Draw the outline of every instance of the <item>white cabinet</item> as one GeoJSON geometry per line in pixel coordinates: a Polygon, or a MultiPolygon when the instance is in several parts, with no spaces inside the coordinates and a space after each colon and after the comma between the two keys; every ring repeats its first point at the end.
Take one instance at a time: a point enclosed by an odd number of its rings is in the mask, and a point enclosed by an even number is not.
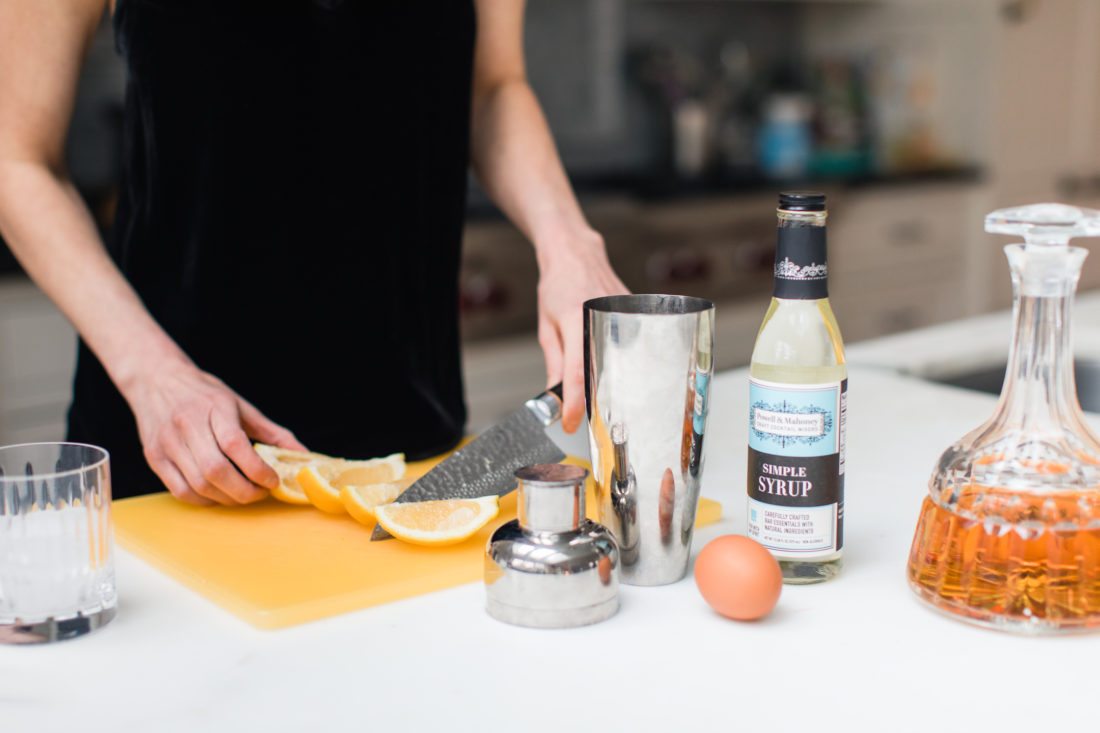
{"type": "Polygon", "coordinates": [[[830,298],[845,340],[852,342],[904,330],[926,326],[975,312],[979,307],[968,298],[973,273],[970,268],[974,214],[981,189],[972,183],[934,184],[928,183],[857,189],[839,196],[830,206],[829,232],[830,298]]]}
{"type": "Polygon", "coordinates": [[[0,444],[9,444],[63,439],[65,432],[66,412],[71,399],[72,378],[75,364],[76,338],[74,329],[39,289],[22,277],[8,277],[0,280],[0,444]]]}
{"type": "MultiPolygon", "coordinates": [[[[1000,11],[994,21],[993,84],[988,123],[992,148],[986,165],[990,182],[989,209],[1047,201],[1058,201],[1100,209],[1100,3],[1095,0],[1022,0],[996,3],[1000,11]]],[[[983,251],[992,282],[987,309],[1006,308],[1011,302],[1011,288],[1004,257],[997,242],[1006,243],[1009,239],[991,237],[983,251]]],[[[1095,253],[1085,263],[1079,290],[1100,287],[1100,253],[1095,253]]],[[[1081,240],[1083,247],[1096,248],[1091,241],[1081,240]]]]}
{"type": "Polygon", "coordinates": [[[992,56],[993,82],[989,124],[991,147],[988,168],[1001,194],[1011,194],[1012,189],[1028,189],[1049,198],[1057,193],[1057,177],[1069,174],[1080,157],[1083,140],[1080,134],[1085,109],[1078,109],[1079,95],[1086,76],[1094,76],[1095,72],[1080,67],[1087,50],[1082,44],[1081,16],[1084,4],[1076,0],[1032,0],[1028,2],[1001,3],[1002,10],[995,19],[995,42],[992,56]]]}

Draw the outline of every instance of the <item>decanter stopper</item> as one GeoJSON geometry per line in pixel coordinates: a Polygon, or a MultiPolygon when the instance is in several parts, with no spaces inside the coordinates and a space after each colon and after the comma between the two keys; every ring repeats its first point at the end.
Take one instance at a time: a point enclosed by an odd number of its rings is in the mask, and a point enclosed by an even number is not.
{"type": "Polygon", "coordinates": [[[1023,236],[1025,243],[1005,246],[1005,252],[1010,264],[1014,284],[1020,296],[1046,298],[1072,297],[1087,250],[1068,246],[1070,238],[1084,236],[1100,236],[1100,211],[1053,203],[1042,203],[998,210],[986,215],[985,227],[988,232],[1023,236]]]}
{"type": "Polygon", "coordinates": [[[1053,203],[1042,203],[996,210],[985,217],[986,232],[1022,236],[1028,246],[1066,246],[1071,238],[1081,236],[1100,236],[1100,211],[1053,203]]]}

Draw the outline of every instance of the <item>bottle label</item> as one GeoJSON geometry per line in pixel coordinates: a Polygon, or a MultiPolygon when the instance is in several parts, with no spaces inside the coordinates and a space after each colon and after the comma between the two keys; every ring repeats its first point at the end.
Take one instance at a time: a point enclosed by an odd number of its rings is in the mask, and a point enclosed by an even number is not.
{"type": "Polygon", "coordinates": [[[773,297],[787,299],[822,299],[828,297],[827,279],[826,232],[825,227],[812,226],[808,227],[779,227],[774,274],[773,297]]]}
{"type": "Polygon", "coordinates": [[[807,559],[832,554],[843,547],[843,501],[845,454],[847,381],[801,385],[769,382],[750,378],[748,481],[748,534],[779,557],[807,559]]]}

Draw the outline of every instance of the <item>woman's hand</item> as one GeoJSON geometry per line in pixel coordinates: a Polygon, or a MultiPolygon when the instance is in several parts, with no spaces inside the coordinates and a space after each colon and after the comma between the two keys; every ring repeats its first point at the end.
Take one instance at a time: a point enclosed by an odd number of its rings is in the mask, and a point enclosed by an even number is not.
{"type": "Polygon", "coordinates": [[[559,241],[539,244],[540,278],[538,289],[538,338],[546,359],[548,386],[561,381],[563,385],[562,425],[565,431],[572,434],[578,427],[584,414],[584,358],[583,303],[588,299],[610,295],[626,294],[628,291],[613,271],[608,261],[602,237],[594,231],[587,230],[582,233],[559,241]]]}
{"type": "Polygon", "coordinates": [[[135,415],[146,460],[171,493],[180,500],[199,505],[235,505],[251,503],[266,498],[268,489],[278,486],[278,475],[259,456],[252,447],[252,440],[296,450],[306,450],[290,431],[274,423],[218,379],[186,362],[131,383],[124,392],[135,415]]]}

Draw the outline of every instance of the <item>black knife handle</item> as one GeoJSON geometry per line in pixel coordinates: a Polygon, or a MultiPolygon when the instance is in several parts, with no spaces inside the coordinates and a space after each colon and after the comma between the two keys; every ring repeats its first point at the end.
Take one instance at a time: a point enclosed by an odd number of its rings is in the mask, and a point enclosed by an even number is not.
{"type": "Polygon", "coordinates": [[[560,382],[541,394],[527,401],[525,405],[539,420],[545,426],[549,426],[561,418],[562,398],[562,383],[560,382]]]}

